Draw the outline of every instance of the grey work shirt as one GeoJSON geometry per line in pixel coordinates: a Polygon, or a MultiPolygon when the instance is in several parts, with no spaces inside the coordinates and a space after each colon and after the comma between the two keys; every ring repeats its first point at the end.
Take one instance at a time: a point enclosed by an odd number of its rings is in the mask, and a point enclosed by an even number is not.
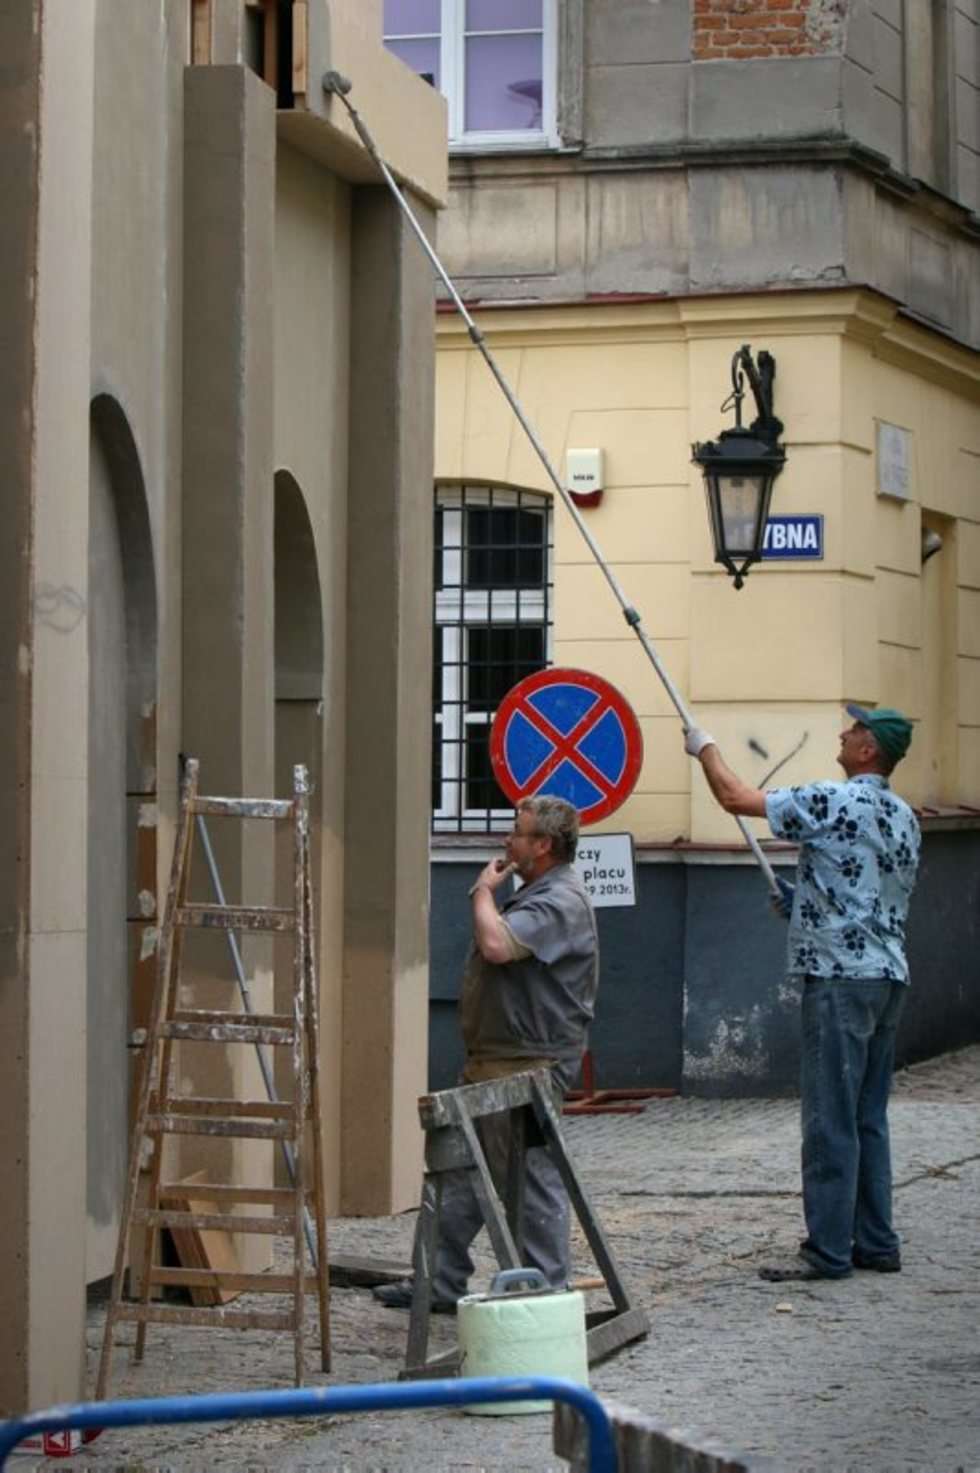
{"type": "Polygon", "coordinates": [[[482,1059],[545,1058],[576,1065],[585,1049],[588,1026],[593,1016],[598,980],[598,944],[595,915],[581,879],[571,865],[561,864],[518,891],[499,907],[511,934],[531,954],[503,964],[489,963],[473,944],[464,971],[460,1009],[462,1035],[468,1055],[482,1059]]]}

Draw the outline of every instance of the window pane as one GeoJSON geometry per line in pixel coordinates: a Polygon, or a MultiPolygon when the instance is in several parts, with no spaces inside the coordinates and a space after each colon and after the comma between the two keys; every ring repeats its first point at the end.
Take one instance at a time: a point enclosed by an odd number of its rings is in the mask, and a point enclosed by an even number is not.
{"type": "Polygon", "coordinates": [[[468,633],[468,694],[467,709],[472,712],[494,713],[509,690],[521,680],[544,666],[544,629],[540,626],[494,626],[470,629],[468,633]]]}
{"type": "Polygon", "coordinates": [[[443,588],[443,547],[444,525],[444,513],[442,508],[437,506],[435,511],[434,528],[434,551],[433,585],[435,592],[443,588]]]}
{"type": "Polygon", "coordinates": [[[433,667],[432,694],[433,707],[437,712],[442,703],[442,671],[444,655],[443,650],[443,628],[437,624],[433,632],[433,667]]]}
{"type": "Polygon", "coordinates": [[[466,738],[466,768],[465,805],[467,809],[509,809],[513,806],[502,792],[494,779],[489,754],[489,726],[475,727],[467,727],[466,738]]]}
{"type": "Polygon", "coordinates": [[[503,35],[488,37],[473,37],[466,41],[466,83],[465,128],[467,132],[498,130],[507,131],[540,130],[542,119],[542,41],[540,36],[503,35]]]}
{"type": "Polygon", "coordinates": [[[384,0],[384,32],[385,36],[394,35],[438,34],[440,30],[440,0],[384,0]]]}
{"type": "Polygon", "coordinates": [[[434,39],[386,41],[387,49],[395,54],[416,72],[430,80],[435,87],[440,87],[440,70],[439,65],[440,51],[438,38],[434,39]]]}
{"type": "Polygon", "coordinates": [[[466,18],[468,31],[496,31],[518,29],[541,28],[543,24],[543,0],[468,0],[466,18]]]}
{"type": "Polygon", "coordinates": [[[441,729],[440,723],[434,721],[432,736],[432,767],[430,800],[433,812],[442,808],[442,762],[441,729]]]}
{"type": "Polygon", "coordinates": [[[544,550],[545,520],[544,513],[513,508],[469,508],[466,515],[468,552],[466,584],[473,589],[528,587],[541,587],[545,578],[545,554],[544,550]]]}

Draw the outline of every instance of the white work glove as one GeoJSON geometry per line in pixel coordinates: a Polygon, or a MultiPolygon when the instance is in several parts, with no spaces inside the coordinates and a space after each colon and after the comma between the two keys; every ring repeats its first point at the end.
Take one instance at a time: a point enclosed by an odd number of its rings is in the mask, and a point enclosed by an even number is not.
{"type": "Polygon", "coordinates": [[[685,750],[691,757],[700,758],[704,747],[715,744],[715,739],[708,733],[700,728],[693,726],[685,730],[685,750]]]}

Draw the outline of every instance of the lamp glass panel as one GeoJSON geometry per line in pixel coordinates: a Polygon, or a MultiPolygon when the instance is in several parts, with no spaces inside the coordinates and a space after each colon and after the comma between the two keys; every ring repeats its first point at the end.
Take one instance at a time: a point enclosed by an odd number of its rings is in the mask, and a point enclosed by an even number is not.
{"type": "Polygon", "coordinates": [[[761,516],[767,476],[761,475],[737,475],[722,472],[717,478],[720,517],[723,536],[723,549],[730,555],[751,555],[758,547],[761,516]]]}
{"type": "Polygon", "coordinates": [[[716,554],[720,551],[722,545],[722,530],[719,519],[719,501],[717,481],[717,477],[706,471],[704,475],[704,487],[710,528],[713,544],[716,554]]]}

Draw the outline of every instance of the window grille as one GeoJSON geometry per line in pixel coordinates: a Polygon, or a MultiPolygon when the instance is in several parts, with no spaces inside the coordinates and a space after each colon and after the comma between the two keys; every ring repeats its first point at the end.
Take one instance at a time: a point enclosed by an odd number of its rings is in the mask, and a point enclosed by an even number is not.
{"type": "Polygon", "coordinates": [[[537,493],[484,486],[438,487],[435,512],[432,807],[434,832],[486,832],[510,826],[514,808],[494,781],[489,755],[489,732],[498,704],[512,686],[549,663],[551,652],[552,602],[552,523],[549,498],[537,493]]]}

